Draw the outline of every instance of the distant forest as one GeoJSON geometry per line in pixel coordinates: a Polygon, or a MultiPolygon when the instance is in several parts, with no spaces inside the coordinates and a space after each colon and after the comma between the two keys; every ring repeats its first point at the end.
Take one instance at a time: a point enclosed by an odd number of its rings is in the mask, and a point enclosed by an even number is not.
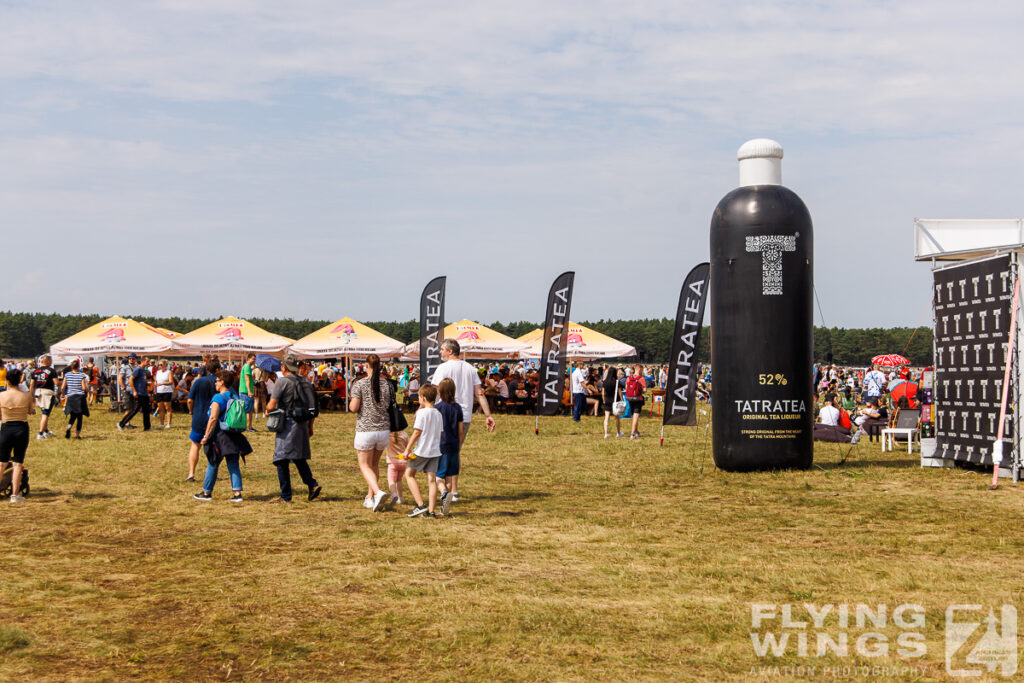
{"type": "MultiPolygon", "coordinates": [[[[845,365],[866,365],[874,355],[885,353],[902,353],[916,365],[932,365],[932,330],[928,328],[882,328],[856,329],[815,327],[815,362],[828,362],[830,355],[833,363],[845,365]]],[[[28,358],[44,353],[51,345],[103,320],[108,316],[0,312],[0,358],[28,358]]],[[[667,318],[654,319],[578,321],[582,324],[635,347],[641,362],[666,362],[669,358],[674,321],[667,318]]],[[[296,340],[334,321],[249,318],[250,322],[270,331],[296,340]]],[[[367,325],[404,343],[414,342],[418,334],[418,320],[403,321],[366,321],[367,325]]],[[[183,333],[193,330],[218,319],[140,316],[126,316],[149,324],[183,333]]],[[[493,322],[483,324],[514,338],[541,326],[538,322],[518,321],[509,323],[493,322]]],[[[709,359],[709,328],[704,327],[698,354],[703,362],[709,359]]],[[[752,334],[751,347],[757,342],[752,334]]]]}

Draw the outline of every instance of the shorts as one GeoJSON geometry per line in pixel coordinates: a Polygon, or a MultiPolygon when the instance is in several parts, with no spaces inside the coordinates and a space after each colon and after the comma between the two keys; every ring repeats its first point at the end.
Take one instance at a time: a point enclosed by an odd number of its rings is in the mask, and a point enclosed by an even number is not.
{"type": "Polygon", "coordinates": [[[189,436],[190,441],[196,444],[200,444],[206,433],[202,431],[191,430],[189,436]]]}
{"type": "Polygon", "coordinates": [[[437,476],[443,478],[453,476],[457,476],[460,472],[460,456],[458,452],[447,454],[442,453],[437,470],[437,476]]]}
{"type": "Polygon", "coordinates": [[[171,403],[173,400],[173,392],[157,392],[154,399],[156,403],[171,403]]]}
{"type": "Polygon", "coordinates": [[[437,474],[440,457],[425,458],[421,457],[417,457],[417,458],[405,461],[407,468],[415,471],[433,474],[437,474]]]}
{"type": "Polygon", "coordinates": [[[637,415],[642,411],[644,404],[644,399],[626,399],[630,405],[631,414],[637,415]]]}
{"type": "Polygon", "coordinates": [[[355,432],[354,445],[355,450],[360,451],[383,451],[387,449],[390,438],[390,430],[378,430],[380,431],[359,432],[355,432]]]}
{"type": "Polygon", "coordinates": [[[5,422],[0,428],[0,463],[12,462],[23,464],[29,441],[29,427],[28,422],[22,421],[5,422]]]}
{"type": "Polygon", "coordinates": [[[42,415],[49,416],[56,403],[54,391],[49,389],[37,389],[35,396],[35,401],[36,405],[40,410],[42,415]]]}

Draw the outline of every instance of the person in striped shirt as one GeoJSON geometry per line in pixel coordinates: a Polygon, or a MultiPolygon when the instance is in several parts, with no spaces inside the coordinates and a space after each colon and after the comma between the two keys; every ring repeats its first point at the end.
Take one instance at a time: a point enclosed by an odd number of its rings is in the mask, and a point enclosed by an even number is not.
{"type": "Polygon", "coordinates": [[[79,360],[74,360],[64,374],[60,391],[66,396],[66,406],[65,411],[69,417],[68,425],[65,434],[65,439],[70,439],[73,424],[76,430],[76,438],[80,440],[83,418],[89,415],[87,396],[89,381],[87,375],[80,371],[80,364],[79,360]]]}

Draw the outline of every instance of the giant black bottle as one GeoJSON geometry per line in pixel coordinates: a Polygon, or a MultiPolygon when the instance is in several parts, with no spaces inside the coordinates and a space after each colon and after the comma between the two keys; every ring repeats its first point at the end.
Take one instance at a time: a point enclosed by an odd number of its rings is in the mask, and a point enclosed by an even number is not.
{"type": "Polygon", "coordinates": [[[740,186],[725,196],[715,209],[710,230],[711,280],[712,428],[714,461],[719,468],[731,471],[811,467],[813,454],[812,354],[813,350],[813,237],[811,217],[802,199],[781,184],[782,146],[771,140],[759,139],[747,142],[739,149],[740,186]]]}

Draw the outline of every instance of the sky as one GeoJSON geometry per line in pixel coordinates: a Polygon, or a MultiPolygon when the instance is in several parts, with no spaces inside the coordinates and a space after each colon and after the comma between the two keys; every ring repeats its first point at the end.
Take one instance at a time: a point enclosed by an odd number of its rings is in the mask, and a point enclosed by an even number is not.
{"type": "Polygon", "coordinates": [[[1024,2],[740,2],[520,0],[516,2],[171,0],[150,2],[0,1],[0,225],[8,253],[24,254],[5,283],[0,308],[18,311],[199,316],[227,315],[324,319],[407,320],[418,316],[419,291],[435,275],[448,275],[446,319],[542,320],[548,287],[562,270],[576,270],[573,320],[673,317],[683,277],[708,256],[710,217],[719,199],[737,184],[736,150],[749,138],[770,137],[784,146],[783,183],[803,198],[815,224],[816,324],[845,327],[918,326],[930,311],[930,266],[913,261],[913,219],[1021,217],[1024,81],[1019,38],[1024,2]]]}

